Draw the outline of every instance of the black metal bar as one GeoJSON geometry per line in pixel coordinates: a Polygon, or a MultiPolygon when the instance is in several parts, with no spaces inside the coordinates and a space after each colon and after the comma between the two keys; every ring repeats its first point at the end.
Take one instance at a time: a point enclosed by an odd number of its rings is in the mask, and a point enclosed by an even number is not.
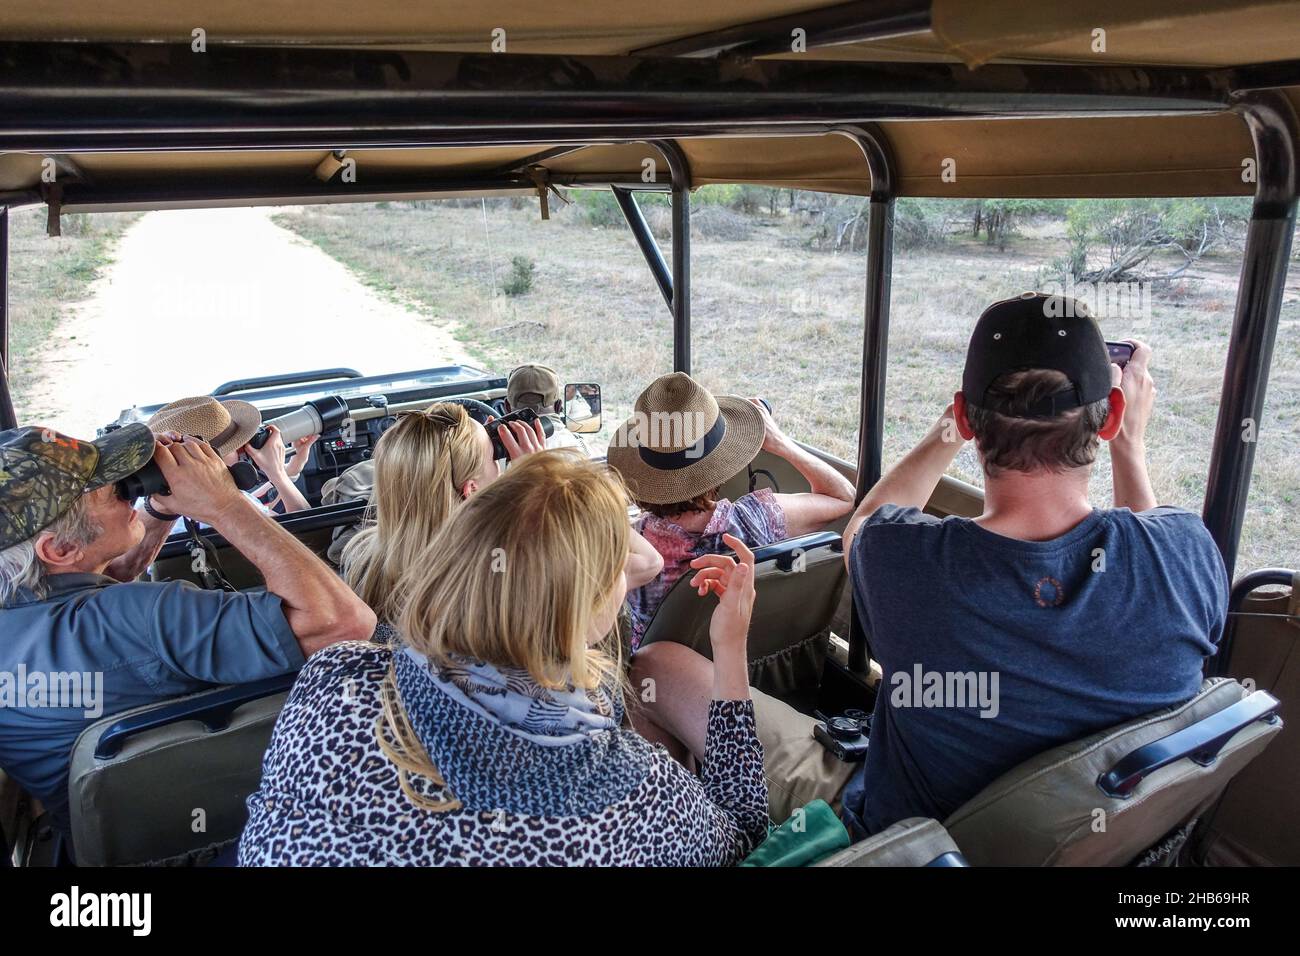
{"type": "Polygon", "coordinates": [[[1275,713],[1280,705],[1279,701],[1265,691],[1256,691],[1237,702],[1188,726],[1139,748],[1123,757],[1108,771],[1098,777],[1097,786],[1105,795],[1126,800],[1148,775],[1185,757],[1202,766],[1211,765],[1225,745],[1243,729],[1261,719],[1272,724],[1281,720],[1275,713]]]}
{"type": "Polygon", "coordinates": [[[9,377],[8,372],[10,365],[9,336],[10,329],[9,284],[9,230],[10,224],[9,207],[0,205],[0,430],[17,427],[16,413],[9,388],[9,377]]]}
{"type": "Polygon", "coordinates": [[[244,704],[289,691],[297,676],[297,671],[244,684],[218,688],[168,703],[147,711],[118,719],[102,732],[95,746],[94,757],[98,760],[110,759],[118,754],[126,740],[141,733],[182,721],[200,721],[211,734],[227,728],[235,711],[244,704]]]}
{"type": "Polygon", "coordinates": [[[585,144],[571,144],[552,147],[532,154],[519,160],[508,163],[487,172],[487,176],[518,174],[530,166],[543,163],[547,160],[552,159],[578,151],[585,148],[585,144]]]}
{"type": "Polygon", "coordinates": [[[1219,643],[1217,653],[1206,660],[1205,673],[1207,677],[1230,676],[1231,659],[1239,621],[1237,613],[1251,593],[1261,588],[1271,586],[1295,586],[1297,572],[1289,569],[1271,568],[1249,573],[1238,579],[1232,587],[1228,603],[1228,615],[1223,634],[1219,643]]]}
{"type": "Polygon", "coordinates": [[[670,311],[673,309],[673,279],[657,242],[650,230],[633,193],[614,185],[611,190],[648,265],[659,289],[670,311]]]}
{"type": "Polygon", "coordinates": [[[631,51],[634,56],[712,56],[727,52],[742,56],[757,56],[771,53],[792,52],[792,30],[801,29],[806,33],[806,49],[868,40],[911,35],[927,32],[931,21],[929,0],[865,0],[810,10],[800,13],[743,23],[631,51]]]}
{"type": "MultiPolygon", "coordinates": [[[[245,178],[209,179],[195,183],[168,187],[164,196],[157,187],[123,186],[94,187],[67,186],[61,206],[63,213],[118,211],[134,209],[187,208],[210,204],[275,205],[401,201],[467,193],[478,194],[496,192],[513,194],[534,193],[537,187],[530,179],[512,176],[499,179],[472,179],[370,180],[351,184],[334,181],[327,183],[297,179],[290,181],[249,180],[245,178]]],[[[634,191],[668,192],[669,186],[642,183],[638,174],[610,173],[584,173],[580,174],[551,174],[552,185],[582,188],[604,188],[612,184],[634,191]]]]}
{"type": "Polygon", "coordinates": [[[690,261],[690,200],[691,174],[686,156],[678,144],[670,140],[662,140],[651,143],[662,153],[670,168],[672,185],[672,290],[674,371],[691,374],[690,261]]]}
{"type": "Polygon", "coordinates": [[[888,119],[982,116],[1135,115],[1221,111],[1231,106],[1233,71],[1126,66],[1111,67],[991,64],[974,71],[956,64],[826,62],[808,59],[720,62],[704,59],[497,54],[217,45],[198,57],[185,45],[137,43],[0,42],[0,99],[6,106],[0,149],[50,153],[142,149],[363,148],[455,144],[600,142],[717,134],[757,127],[771,133],[888,119]]]}
{"type": "Polygon", "coordinates": [[[1230,580],[1234,573],[1272,357],[1297,213],[1300,146],[1300,125],[1286,95],[1274,90],[1243,95],[1237,108],[1248,125],[1255,145],[1257,190],[1248,229],[1202,517],[1221,552],[1230,580]]]}
{"type": "MultiPolygon", "coordinates": [[[[859,436],[855,496],[858,504],[881,477],[883,466],[883,438],[894,220],[894,161],[884,132],[875,127],[866,126],[836,130],[854,141],[863,152],[871,174],[871,191],[869,196],[861,391],[859,405],[859,436]]],[[[858,674],[867,674],[869,667],[868,639],[854,605],[849,637],[849,669],[858,674]]]]}
{"type": "Polygon", "coordinates": [[[9,245],[9,230],[10,220],[8,207],[0,206],[0,364],[7,368],[9,363],[9,319],[10,321],[8,286],[9,245]]]}
{"type": "MultiPolygon", "coordinates": [[[[352,500],[285,514],[272,514],[271,518],[297,538],[314,531],[350,525],[362,521],[369,503],[364,500],[352,500]]],[[[192,543],[186,532],[178,532],[171,535],[159,551],[158,560],[164,560],[188,554],[192,543]]],[[[200,529],[199,535],[218,549],[231,548],[231,543],[212,527],[200,529]]]]}
{"type": "Polygon", "coordinates": [[[362,373],[354,369],[345,367],[314,370],[297,373],[288,373],[229,381],[218,386],[210,394],[216,398],[238,392],[244,392],[305,383],[323,383],[333,380],[363,378],[362,373]]]}

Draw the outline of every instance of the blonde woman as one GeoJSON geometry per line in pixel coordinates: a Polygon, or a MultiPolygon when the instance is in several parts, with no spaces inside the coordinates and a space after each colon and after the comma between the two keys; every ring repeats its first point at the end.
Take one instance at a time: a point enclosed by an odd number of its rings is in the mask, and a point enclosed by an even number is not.
{"type": "MultiPolygon", "coordinates": [[[[499,477],[487,428],[472,419],[461,405],[440,402],[423,411],[403,413],[378,442],[374,456],[375,487],[370,506],[370,524],[347,544],[341,562],[344,578],[357,595],[376,612],[380,622],[377,638],[389,639],[398,614],[400,575],[414,564],[459,504],[499,477]]],[[[502,441],[512,462],[543,448],[545,434],[514,421],[509,430],[500,425],[502,441]]],[[[654,579],[663,566],[657,552],[635,533],[630,568],[635,587],[654,579]]]]}
{"type": "Polygon", "coordinates": [[[627,590],[630,533],[625,492],[604,466],[564,449],[529,456],[459,507],[404,580],[399,646],[353,643],[319,653],[304,667],[275,728],[239,852],[242,865],[726,865],[740,860],[765,833],[767,794],[747,683],[746,639],[754,595],[752,555],[739,540],[731,542],[741,560],[717,558],[700,590],[719,594],[711,628],[715,666],[704,757],[699,778],[633,731],[624,730],[619,641],[608,637],[627,590]]]}

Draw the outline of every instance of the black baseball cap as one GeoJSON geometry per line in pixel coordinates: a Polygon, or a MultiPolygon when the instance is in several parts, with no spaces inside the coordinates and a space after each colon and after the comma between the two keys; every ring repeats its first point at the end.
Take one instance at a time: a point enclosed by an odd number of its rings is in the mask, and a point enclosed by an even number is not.
{"type": "Polygon", "coordinates": [[[1071,386],[1040,400],[1024,411],[1009,417],[1050,418],[1108,397],[1112,386],[1110,358],[1102,333],[1082,302],[1063,296],[1028,292],[1017,297],[993,303],[980,316],[970,340],[961,389],[968,404],[985,409],[987,392],[996,379],[1010,372],[1032,369],[1050,369],[1063,373],[1071,386]]]}

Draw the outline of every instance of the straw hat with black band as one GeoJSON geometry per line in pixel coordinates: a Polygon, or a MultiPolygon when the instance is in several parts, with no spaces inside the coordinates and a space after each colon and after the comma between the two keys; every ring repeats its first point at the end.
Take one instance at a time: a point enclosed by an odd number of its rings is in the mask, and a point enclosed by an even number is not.
{"type": "Polygon", "coordinates": [[[607,452],[608,463],[620,473],[637,501],[652,504],[670,504],[687,501],[708,493],[741,472],[756,457],[764,441],[766,430],[761,410],[748,400],[732,396],[714,396],[689,376],[679,372],[661,376],[639,395],[635,404],[635,415],[617,429],[607,452]]]}
{"type": "Polygon", "coordinates": [[[178,400],[162,407],[147,422],[149,428],[156,435],[173,432],[201,439],[209,443],[222,457],[235,452],[248,443],[261,427],[261,415],[257,408],[248,402],[237,400],[220,401],[210,396],[197,396],[178,400]]]}

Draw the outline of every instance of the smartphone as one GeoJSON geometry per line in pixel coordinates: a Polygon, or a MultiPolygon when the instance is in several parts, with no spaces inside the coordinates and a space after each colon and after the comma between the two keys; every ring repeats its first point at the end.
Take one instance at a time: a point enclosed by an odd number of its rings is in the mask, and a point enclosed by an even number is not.
{"type": "Polygon", "coordinates": [[[1123,342],[1108,342],[1106,344],[1108,350],[1110,361],[1123,369],[1131,358],[1135,349],[1131,343],[1123,342]]]}

